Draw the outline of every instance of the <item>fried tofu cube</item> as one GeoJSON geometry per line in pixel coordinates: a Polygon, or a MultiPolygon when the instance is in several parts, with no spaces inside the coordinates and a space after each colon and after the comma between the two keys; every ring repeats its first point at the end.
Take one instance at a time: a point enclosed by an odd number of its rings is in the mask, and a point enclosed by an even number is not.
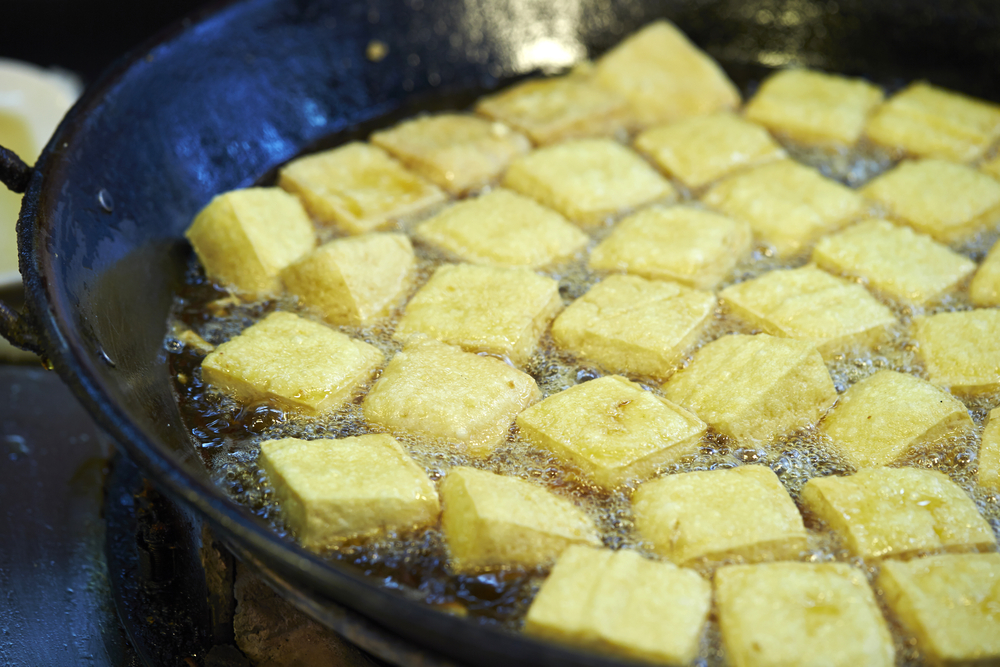
{"type": "Polygon", "coordinates": [[[785,152],[764,128],[731,113],[720,113],[694,117],[674,123],[649,129],[639,135],[634,142],[637,149],[650,156],[661,169],[690,188],[697,189],[739,170],[787,157],[785,152]]]}
{"type": "Polygon", "coordinates": [[[762,441],[816,423],[836,399],[836,392],[821,355],[811,343],[759,334],[755,335],[727,335],[706,345],[695,354],[691,364],[674,375],[662,386],[667,398],[690,410],[718,431],[738,440],[762,441]]]}
{"type": "Polygon", "coordinates": [[[281,274],[286,291],[296,296],[301,305],[333,324],[358,325],[366,324],[383,314],[403,296],[407,289],[415,262],[414,252],[409,240],[404,234],[390,233],[375,233],[361,236],[336,239],[325,244],[284,269],[281,274]]]}
{"type": "Polygon", "coordinates": [[[528,634],[579,647],[629,658],[674,664],[690,664],[696,657],[702,632],[711,603],[711,585],[694,571],[679,568],[669,563],[647,560],[634,551],[614,551],[573,545],[563,553],[533,601],[525,619],[524,630],[528,634]]]}
{"type": "Polygon", "coordinates": [[[858,468],[880,467],[889,464],[919,444],[933,442],[948,434],[972,430],[973,423],[966,407],[958,400],[928,382],[907,374],[888,370],[882,370],[854,385],[845,392],[820,426],[820,430],[831,438],[852,465],[858,468]]]}
{"type": "Polygon", "coordinates": [[[452,194],[457,196],[483,187],[497,180],[505,170],[512,159],[529,151],[532,145],[526,137],[503,124],[464,114],[444,113],[438,115],[418,117],[371,135],[371,142],[394,156],[410,169],[452,194]]]}
{"type": "Polygon", "coordinates": [[[687,206],[652,206],[620,220],[608,237],[596,246],[590,255],[588,265],[591,270],[624,272],[655,280],[669,280],[700,289],[712,289],[728,275],[740,260],[750,250],[752,235],[748,223],[711,212],[687,206]]]}
{"type": "Polygon", "coordinates": [[[571,139],[605,136],[610,137],[625,129],[629,119],[629,105],[625,99],[593,83],[587,76],[571,75],[524,82],[482,99],[476,106],[477,112],[505,123],[525,133],[537,144],[543,145],[571,139]]]}
{"type": "Polygon", "coordinates": [[[541,336],[562,305],[556,281],[523,268],[508,268],[463,264],[440,266],[407,305],[404,314],[395,329],[395,338],[404,339],[410,335],[420,333],[471,352],[484,352],[506,357],[517,365],[523,365],[534,352],[541,336]]]}
{"type": "Polygon", "coordinates": [[[309,441],[293,438],[266,441],[262,443],[259,464],[266,474],[288,524],[306,548],[317,549],[336,545],[353,538],[404,532],[435,524],[440,512],[438,496],[433,484],[426,474],[391,436],[380,433],[340,439],[322,439],[309,441]]]}
{"type": "Polygon", "coordinates": [[[806,508],[828,524],[832,530],[843,538],[847,548],[853,555],[864,558],[898,557],[926,550],[945,549],[954,551],[988,547],[995,544],[995,538],[989,524],[978,512],[971,498],[943,473],[932,470],[908,468],[869,468],[847,477],[823,477],[810,479],[803,488],[801,498],[806,508]]]}
{"type": "Polygon", "coordinates": [[[552,335],[557,346],[616,372],[665,377],[671,373],[712,319],[716,304],[716,297],[709,292],[694,290],[672,282],[650,281],[636,276],[612,275],[595,286],[561,313],[553,324],[552,335]]]}
{"type": "Polygon", "coordinates": [[[762,667],[778,665],[837,667],[892,667],[895,657],[894,645],[886,623],[862,571],[845,563],[816,563],[779,562],[755,565],[737,565],[720,568],[715,574],[714,583],[722,639],[729,663],[743,667],[762,667]]]}
{"type": "Polygon", "coordinates": [[[263,400],[272,401],[283,408],[311,415],[318,415],[336,410],[349,400],[361,384],[368,380],[383,360],[383,354],[373,346],[336,331],[324,325],[287,312],[277,311],[244,330],[241,334],[221,345],[205,357],[201,367],[204,382],[247,403],[263,400]]]}
{"type": "Polygon", "coordinates": [[[736,87],[718,64],[713,59],[690,42],[684,34],[668,21],[662,20],[650,24],[620,43],[597,62],[595,76],[599,84],[623,96],[629,101],[633,118],[641,128],[676,121],[689,116],[703,115],[722,110],[734,109],[740,105],[740,95],[736,87]]]}
{"type": "Polygon", "coordinates": [[[414,336],[391,360],[363,402],[364,417],[371,423],[390,432],[439,440],[475,456],[485,456],[504,440],[517,414],[542,397],[533,378],[498,359],[469,353],[426,337],[414,336]]]}
{"type": "Polygon", "coordinates": [[[1000,553],[981,554],[949,554],[911,560],[906,562],[893,561],[883,564],[876,584],[883,590],[886,603],[907,631],[916,637],[918,647],[932,665],[979,665],[996,664],[1000,657],[1000,553]]]}
{"type": "Polygon", "coordinates": [[[981,486],[994,489],[1000,491],[1000,408],[994,408],[989,414],[982,436],[978,460],[979,465],[978,476],[978,481],[981,486]]]}
{"type": "Polygon", "coordinates": [[[416,213],[445,200],[446,196],[438,187],[409,171],[380,148],[365,143],[353,142],[335,149],[295,159],[282,168],[279,174],[279,186],[298,195],[314,218],[323,223],[332,224],[349,234],[362,234],[384,226],[393,221],[416,213]]]}
{"type": "Polygon", "coordinates": [[[593,521],[576,505],[542,487],[521,479],[499,475],[469,467],[456,467],[449,470],[441,484],[440,492],[443,503],[442,526],[450,558],[450,569],[457,574],[469,574],[486,570],[516,567],[529,569],[551,565],[569,546],[576,544],[599,546],[600,541],[593,521]]]}
{"type": "Polygon", "coordinates": [[[1000,387],[1000,309],[978,309],[973,311],[945,312],[917,319],[914,325],[914,337],[918,345],[918,353],[924,362],[931,382],[949,389],[952,393],[967,395],[996,392],[1000,387]]]}
{"type": "Polygon", "coordinates": [[[551,396],[518,415],[516,422],[522,437],[533,445],[582,470],[587,477],[603,487],[610,489],[650,477],[661,466],[674,462],[697,449],[706,430],[704,422],[682,408],[651,393],[620,376],[607,376],[574,386],[551,396]]]}
{"type": "Polygon", "coordinates": [[[279,294],[281,285],[278,275],[281,270],[313,249],[316,243],[313,225],[298,199],[277,188],[250,188],[217,195],[197,216],[185,234],[193,247],[208,277],[252,298],[279,294]]]}
{"type": "Polygon", "coordinates": [[[597,225],[618,214],[657,201],[673,201],[676,197],[676,189],[638,155],[615,141],[608,139],[581,139],[539,149],[514,161],[503,178],[503,185],[558,211],[572,221],[582,225],[597,225]]]}
{"type": "Polygon", "coordinates": [[[969,290],[970,299],[975,306],[982,307],[991,307],[1000,306],[1000,242],[996,242],[979,267],[970,285],[969,290]]]}
{"type": "Polygon", "coordinates": [[[789,160],[779,160],[730,177],[713,186],[703,198],[705,204],[731,217],[746,220],[759,240],[774,247],[779,255],[788,256],[798,254],[819,237],[836,230],[864,213],[865,203],[861,196],[845,186],[824,177],[816,170],[789,160]]]}
{"type": "Polygon", "coordinates": [[[944,243],[956,242],[972,236],[996,222],[1000,215],[1000,183],[973,168],[937,159],[925,159],[916,161],[907,160],[868,183],[862,190],[862,194],[878,203],[888,211],[889,217],[904,223],[944,243]]]}
{"type": "Polygon", "coordinates": [[[1000,109],[997,105],[933,86],[923,81],[911,85],[891,98],[873,114],[866,128],[867,135],[875,142],[920,157],[934,157],[966,163],[977,158],[1000,136],[1000,109]]]}
{"type": "Polygon", "coordinates": [[[449,252],[470,263],[537,268],[568,258],[583,250],[589,241],[589,237],[559,214],[527,197],[506,189],[499,188],[481,196],[456,203],[415,227],[415,235],[419,240],[449,252]]]}
{"type": "Polygon", "coordinates": [[[820,240],[813,250],[812,261],[827,271],[863,280],[866,285],[897,301],[924,306],[939,300],[942,296],[955,290],[975,269],[975,264],[965,257],[936,242],[928,236],[880,219],[869,219],[820,240]]]}
{"type": "Polygon", "coordinates": [[[747,104],[745,112],[747,118],[802,144],[852,146],[860,138],[870,114],[884,99],[880,88],[864,80],[803,69],[786,69],[775,73],[764,81],[756,94],[747,104]]]}
{"type": "Polygon", "coordinates": [[[876,300],[860,285],[831,275],[813,266],[806,266],[798,269],[773,271],[751,280],[728,287],[719,294],[722,302],[738,318],[771,335],[813,342],[826,359],[850,348],[869,346],[886,336],[889,328],[897,321],[891,310],[876,300]]]}

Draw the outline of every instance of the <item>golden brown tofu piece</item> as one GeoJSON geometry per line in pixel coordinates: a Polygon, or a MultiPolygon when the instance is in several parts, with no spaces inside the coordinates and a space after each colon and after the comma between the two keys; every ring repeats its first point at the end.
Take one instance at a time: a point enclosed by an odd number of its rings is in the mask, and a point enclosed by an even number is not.
{"type": "Polygon", "coordinates": [[[313,249],[316,243],[314,227],[299,200],[277,188],[248,188],[218,195],[199,213],[185,234],[192,245],[208,277],[252,298],[263,297],[280,293],[281,285],[278,275],[281,270],[313,249]]]}
{"type": "Polygon", "coordinates": [[[918,353],[924,362],[931,382],[948,389],[954,394],[967,395],[996,392],[1000,387],[1000,309],[977,309],[972,311],[946,312],[916,319],[913,326],[913,334],[918,346],[918,353]]]}
{"type": "Polygon", "coordinates": [[[978,481],[981,486],[994,489],[1000,492],[1000,408],[994,408],[989,414],[982,436],[978,460],[979,465],[978,474],[978,481]]]}
{"type": "Polygon", "coordinates": [[[334,225],[349,234],[363,234],[420,211],[445,200],[446,196],[438,187],[409,171],[379,147],[359,142],[353,142],[335,149],[295,159],[282,168],[279,174],[279,185],[300,197],[312,216],[321,222],[334,225]]]}
{"type": "Polygon", "coordinates": [[[970,285],[969,290],[970,299],[976,307],[991,307],[1000,306],[1000,242],[996,242],[979,267],[970,285]]]}
{"type": "Polygon", "coordinates": [[[851,554],[866,559],[903,556],[927,550],[947,549],[954,551],[989,547],[995,545],[995,538],[989,525],[978,512],[971,498],[944,474],[933,470],[906,468],[870,468],[846,477],[823,477],[810,479],[803,488],[801,498],[806,508],[828,524],[834,532],[841,536],[851,554]]]}
{"type": "Polygon", "coordinates": [[[387,151],[409,168],[453,195],[461,195],[481,188],[497,180],[514,158],[530,151],[531,145],[528,138],[503,124],[464,114],[443,113],[408,120],[389,129],[373,133],[370,139],[373,144],[387,151]]]}
{"type": "Polygon", "coordinates": [[[263,400],[271,401],[284,408],[315,416],[339,409],[373,373],[383,360],[383,354],[372,345],[351,338],[326,326],[283,311],[270,314],[206,356],[201,367],[204,382],[247,403],[263,400]]]}
{"type": "Polygon", "coordinates": [[[523,438],[534,445],[579,468],[598,485],[609,488],[647,478],[659,467],[676,461],[699,447],[707,425],[686,410],[649,392],[620,376],[607,376],[584,383],[553,395],[518,415],[516,423],[523,438]]]}

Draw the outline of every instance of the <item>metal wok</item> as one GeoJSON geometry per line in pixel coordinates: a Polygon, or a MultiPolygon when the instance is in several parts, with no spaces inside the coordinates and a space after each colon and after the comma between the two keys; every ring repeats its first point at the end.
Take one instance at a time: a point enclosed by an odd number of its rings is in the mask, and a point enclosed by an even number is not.
{"type": "Polygon", "coordinates": [[[40,352],[100,424],[165,491],[208,521],[224,538],[293,585],[349,607],[393,633],[463,663],[487,665],[600,665],[607,661],[436,612],[326,562],[279,537],[213,486],[179,419],[163,350],[167,311],[190,254],[182,235],[193,216],[217,192],[249,185],[300,152],[332,145],[419,110],[461,105],[510,78],[597,55],[652,18],[669,17],[720,61],[746,93],[769,68],[797,64],[867,77],[891,89],[917,77],[988,99],[1000,100],[1000,8],[990,0],[947,3],[784,0],[638,0],[612,3],[607,0],[368,0],[253,0],[219,5],[177,25],[112,67],[67,116],[32,172],[12,159],[0,158],[0,181],[27,190],[17,231],[27,303],[22,314],[0,307],[2,334],[20,346],[40,352]]]}

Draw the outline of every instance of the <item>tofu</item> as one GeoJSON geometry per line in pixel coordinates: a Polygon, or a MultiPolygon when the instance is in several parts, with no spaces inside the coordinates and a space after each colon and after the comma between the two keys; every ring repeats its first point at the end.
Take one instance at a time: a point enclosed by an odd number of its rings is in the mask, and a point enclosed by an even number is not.
{"type": "Polygon", "coordinates": [[[529,151],[532,145],[527,137],[503,124],[464,114],[444,113],[418,117],[371,135],[370,141],[392,155],[413,171],[453,195],[458,196],[481,188],[499,179],[512,159],[529,151]]]}
{"type": "Polygon", "coordinates": [[[438,187],[406,169],[382,149],[365,143],[353,142],[338,148],[295,159],[280,170],[278,183],[280,187],[299,196],[312,216],[322,223],[333,225],[348,234],[363,234],[385,226],[404,217],[413,215],[448,198],[438,187]]]}
{"type": "Polygon", "coordinates": [[[455,467],[448,471],[441,483],[440,492],[443,503],[442,528],[450,558],[449,569],[456,574],[473,574],[484,571],[517,568],[530,569],[549,566],[569,547],[576,544],[597,546],[601,543],[592,520],[576,505],[542,487],[521,479],[503,476],[469,467],[455,467]]]}
{"type": "Polygon", "coordinates": [[[882,567],[876,584],[883,590],[886,603],[907,632],[915,636],[917,647],[932,665],[978,665],[997,664],[1000,656],[1000,553],[943,555],[902,562],[887,562],[882,567]]]}
{"type": "Polygon", "coordinates": [[[821,268],[833,273],[860,279],[870,288],[896,301],[926,307],[952,292],[975,270],[975,264],[965,257],[936,242],[925,234],[879,219],[869,219],[820,240],[813,250],[812,261],[821,268]]]}
{"type": "Polygon", "coordinates": [[[532,378],[498,359],[469,353],[426,337],[414,336],[391,360],[363,402],[363,415],[368,422],[391,433],[440,441],[472,456],[486,456],[505,439],[516,414],[541,398],[541,393],[532,378]]]}
{"type": "Polygon", "coordinates": [[[796,269],[771,271],[757,278],[728,287],[719,294],[724,306],[737,317],[755,328],[775,336],[812,342],[826,359],[850,349],[870,347],[888,335],[888,330],[897,321],[891,310],[877,301],[860,285],[831,275],[812,265],[796,269]]]}
{"type": "Polygon", "coordinates": [[[842,395],[833,409],[820,425],[820,431],[829,436],[848,461],[857,469],[885,466],[920,444],[930,443],[952,434],[972,431],[973,423],[966,407],[954,397],[931,384],[914,376],[890,370],[882,370],[852,386],[842,395]]]}
{"type": "Polygon", "coordinates": [[[853,146],[863,133],[868,117],[883,100],[883,94],[880,88],[862,79],[852,78],[806,69],[784,69],[767,78],[744,109],[747,118],[799,143],[810,145],[853,146]]]}
{"type": "Polygon", "coordinates": [[[1000,491],[1000,408],[994,408],[989,414],[982,436],[978,459],[978,482],[980,486],[1000,491]]]}
{"type": "Polygon", "coordinates": [[[749,465],[730,469],[721,469],[667,475],[641,485],[631,497],[636,529],[645,542],[657,553],[682,566],[692,566],[704,561],[735,559],[752,562],[780,559],[796,559],[807,547],[807,535],[802,518],[790,496],[773,471],[765,466],[749,465]]]}
{"type": "Polygon", "coordinates": [[[185,234],[204,268],[206,276],[252,299],[276,295],[282,290],[278,272],[313,249],[316,245],[315,232],[311,221],[298,199],[277,188],[250,188],[217,195],[195,218],[185,234]]]}
{"type": "Polygon", "coordinates": [[[723,110],[735,109],[741,102],[738,90],[719,65],[708,55],[690,42],[684,34],[668,21],[660,20],[649,24],[620,43],[603,56],[596,64],[595,78],[599,84],[623,96],[628,100],[635,123],[641,128],[672,122],[691,116],[703,115],[723,110]]]}
{"type": "Polygon", "coordinates": [[[969,289],[970,300],[975,306],[983,308],[1000,306],[1000,242],[996,242],[977,270],[971,282],[969,289]]]}
{"type": "Polygon", "coordinates": [[[333,324],[342,325],[365,325],[383,315],[404,296],[409,286],[415,263],[414,251],[408,238],[404,234],[390,233],[374,233],[357,237],[338,238],[323,245],[284,269],[280,274],[286,292],[297,297],[299,304],[333,324]]]}
{"type": "Polygon", "coordinates": [[[544,145],[572,139],[603,136],[612,137],[624,130],[629,122],[629,106],[625,98],[594,84],[588,77],[575,74],[566,76],[526,81],[484,98],[477,103],[476,112],[505,123],[527,134],[536,144],[544,145]]]}
{"type": "Polygon", "coordinates": [[[861,191],[863,195],[883,206],[891,219],[901,222],[944,243],[958,242],[970,237],[996,223],[1000,216],[1000,183],[988,176],[970,167],[937,159],[925,159],[916,161],[907,160],[868,183],[861,191]]]}
{"type": "Polygon", "coordinates": [[[682,408],[661,398],[620,376],[605,376],[559,392],[528,408],[517,416],[516,423],[523,439],[582,471],[587,478],[602,487],[610,489],[650,477],[662,466],[675,462],[698,449],[706,430],[704,422],[682,408]]]}
{"type": "Polygon", "coordinates": [[[306,548],[316,550],[337,545],[351,539],[372,536],[392,536],[436,524],[440,511],[438,496],[433,484],[426,474],[390,435],[372,434],[340,439],[321,439],[309,441],[293,438],[266,441],[262,443],[259,464],[264,471],[287,524],[306,548]]]}
{"type": "Polygon", "coordinates": [[[823,477],[810,479],[803,488],[801,498],[805,508],[821,519],[843,539],[851,555],[866,559],[906,556],[929,550],[945,549],[955,551],[992,547],[996,540],[989,525],[978,512],[972,499],[943,473],[933,470],[909,468],[870,468],[846,477],[823,477]]]}
{"type": "Polygon", "coordinates": [[[539,149],[514,161],[504,177],[502,184],[557,211],[575,223],[585,226],[597,225],[616,215],[657,201],[672,202],[677,196],[674,187],[634,152],[610,139],[580,139],[539,149]]]}
{"type": "Polygon", "coordinates": [[[715,287],[727,277],[736,265],[750,251],[752,235],[747,222],[689,206],[666,207],[655,205],[622,219],[609,235],[594,248],[589,257],[588,266],[593,271],[623,272],[655,280],[668,280],[699,289],[708,290],[715,287]]]}
{"type": "Polygon", "coordinates": [[[268,401],[288,410],[314,416],[332,412],[342,407],[373,374],[383,360],[383,354],[373,346],[336,331],[324,325],[287,312],[277,311],[251,326],[207,355],[201,365],[202,378],[205,383],[246,403],[268,401]]]}
{"type": "Polygon", "coordinates": [[[558,213],[523,195],[498,187],[486,194],[456,203],[415,227],[416,238],[470,263],[517,267],[539,268],[574,256],[582,251],[590,240],[588,236],[558,213]]]}
{"type": "Polygon", "coordinates": [[[824,177],[816,170],[789,160],[779,160],[730,177],[713,186],[702,199],[706,205],[734,218],[746,220],[759,240],[774,247],[779,256],[793,256],[803,251],[819,237],[842,227],[865,212],[866,206],[861,196],[845,186],[824,177]]]}
{"type": "Polygon", "coordinates": [[[997,105],[933,86],[925,82],[917,82],[895,95],[872,115],[866,128],[867,135],[876,143],[919,157],[932,157],[961,162],[969,162],[981,156],[1000,135],[1000,109],[997,105]]]}
{"type": "Polygon", "coordinates": [[[738,565],[721,568],[715,573],[714,584],[721,635],[729,664],[741,667],[761,667],[779,665],[793,665],[805,667],[892,667],[895,659],[894,645],[885,621],[862,571],[845,563],[813,563],[779,562],[756,565],[738,565]]]}
{"type": "Polygon", "coordinates": [[[670,378],[662,387],[667,398],[691,411],[719,432],[741,441],[766,441],[778,435],[815,424],[836,400],[836,392],[821,355],[811,343],[759,334],[755,335],[727,335],[706,345],[696,353],[690,365],[670,378]]]}
{"type": "Polygon", "coordinates": [[[651,157],[660,169],[692,189],[699,189],[727,175],[746,168],[787,157],[785,152],[764,128],[731,113],[723,112],[704,116],[697,116],[666,125],[658,126],[642,132],[635,140],[636,148],[651,157]]]}
{"type": "Polygon", "coordinates": [[[1000,389],[1000,311],[993,309],[979,309],[971,311],[945,312],[917,319],[913,326],[913,336],[918,345],[917,351],[924,363],[931,382],[948,389],[953,393],[961,395],[992,393],[1000,389]]]}
{"type": "Polygon", "coordinates": [[[528,634],[577,647],[628,658],[673,664],[689,664],[695,659],[711,603],[711,585],[694,571],[679,568],[668,563],[649,561],[633,551],[614,551],[573,545],[563,553],[533,601],[525,619],[524,631],[528,634]]]}
{"type": "Polygon", "coordinates": [[[676,283],[646,280],[636,276],[612,275],[593,287],[558,316],[553,324],[552,337],[558,347],[612,371],[659,377],[665,377],[671,374],[711,321],[716,307],[716,298],[712,293],[690,289],[676,283]]]}
{"type": "Polygon", "coordinates": [[[446,265],[437,268],[431,278],[411,299],[395,329],[394,337],[405,340],[411,334],[425,334],[442,342],[457,346],[471,352],[483,352],[505,357],[516,365],[524,365],[534,352],[541,336],[562,306],[557,281],[523,268],[507,268],[466,264],[446,265]]]}

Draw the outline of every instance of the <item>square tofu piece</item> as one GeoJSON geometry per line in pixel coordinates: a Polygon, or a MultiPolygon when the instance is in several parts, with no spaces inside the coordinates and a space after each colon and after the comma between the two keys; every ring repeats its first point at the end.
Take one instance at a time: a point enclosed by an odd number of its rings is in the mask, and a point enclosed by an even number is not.
{"type": "Polygon", "coordinates": [[[807,535],[802,518],[790,496],[773,471],[765,466],[752,465],[728,469],[671,474],[644,484],[631,496],[636,527],[643,540],[651,544],[653,550],[681,566],[693,565],[700,559],[717,560],[736,557],[752,562],[780,559],[795,559],[807,546],[807,535]]]}
{"type": "Polygon", "coordinates": [[[917,82],[894,96],[873,114],[866,129],[868,136],[877,143],[920,157],[937,157],[958,162],[967,162],[976,159],[1000,136],[1000,109],[997,105],[932,86],[924,82],[917,82]]]}
{"type": "Polygon", "coordinates": [[[364,400],[363,411],[367,421],[391,432],[433,439],[457,446],[475,456],[485,456],[504,440],[517,414],[541,398],[541,393],[530,376],[515,369],[498,359],[469,353],[426,337],[414,337],[394,356],[364,400]]]}
{"type": "Polygon", "coordinates": [[[816,423],[836,399],[836,391],[819,351],[811,343],[759,334],[754,336],[727,335],[710,343],[699,350],[688,367],[675,374],[663,386],[666,397],[691,411],[718,431],[738,440],[762,441],[816,423]]]}
{"type": "Polygon", "coordinates": [[[598,83],[623,96],[629,101],[632,115],[639,126],[646,127],[676,121],[689,116],[703,115],[722,110],[734,109],[740,105],[740,93],[719,65],[709,56],[694,45],[670,22],[663,20],[650,24],[626,39],[602,57],[597,63],[595,75],[598,83]]]}
{"type": "Polygon", "coordinates": [[[625,99],[593,83],[589,78],[578,74],[560,77],[527,81],[482,99],[476,106],[477,112],[505,123],[525,133],[537,144],[543,145],[571,139],[614,135],[624,129],[629,119],[629,106],[625,99]]]}
{"type": "Polygon", "coordinates": [[[295,159],[282,168],[279,174],[279,185],[300,197],[313,217],[322,222],[332,224],[349,234],[363,234],[403,217],[416,213],[446,199],[446,195],[436,186],[406,169],[380,148],[365,143],[353,142],[339,148],[295,159]]]}
{"type": "Polygon", "coordinates": [[[359,537],[404,532],[436,523],[440,510],[437,493],[431,480],[392,437],[383,433],[340,439],[323,439],[308,441],[292,438],[262,442],[259,463],[266,474],[288,524],[305,547],[315,549],[336,545],[345,540],[359,537]]]}
{"type": "Polygon", "coordinates": [[[317,415],[337,410],[352,397],[359,386],[368,380],[383,360],[383,354],[373,346],[351,338],[326,326],[283,311],[270,314],[206,356],[201,367],[203,380],[208,384],[247,403],[263,400],[272,401],[283,408],[311,415],[317,415]]]}
{"type": "Polygon", "coordinates": [[[610,489],[647,478],[660,466],[674,462],[697,449],[707,428],[703,422],[682,408],[662,399],[620,376],[606,376],[573,387],[553,395],[519,414],[516,421],[522,437],[532,444],[579,468],[598,485],[610,489]]]}
{"type": "Polygon", "coordinates": [[[861,278],[867,286],[897,301],[923,306],[933,303],[952,291],[975,270],[975,264],[965,257],[936,242],[928,236],[883,220],[870,219],[852,226],[836,234],[821,239],[814,248],[811,260],[825,270],[850,277],[861,278]]]}
{"type": "Polygon", "coordinates": [[[597,225],[618,214],[657,201],[672,201],[676,196],[676,189],[638,155],[615,141],[608,139],[584,139],[558,144],[537,150],[514,161],[504,177],[503,185],[519,192],[557,211],[579,225],[597,225]]]}
{"type": "Polygon", "coordinates": [[[299,303],[334,324],[359,325],[368,323],[378,316],[383,314],[402,297],[406,290],[415,261],[413,249],[408,238],[404,234],[388,233],[375,233],[361,236],[336,239],[325,244],[283,270],[281,276],[287,292],[298,297],[299,303]]]}
{"type": "Polygon", "coordinates": [[[930,663],[941,665],[992,665],[1000,662],[1000,553],[942,555],[903,562],[891,561],[882,566],[877,584],[883,591],[886,603],[907,631],[916,637],[918,647],[930,663]]]}
{"type": "Polygon", "coordinates": [[[526,137],[503,124],[489,121],[469,115],[447,113],[411,119],[387,130],[373,133],[370,139],[373,144],[387,151],[415,172],[456,196],[481,188],[497,180],[506,169],[512,159],[529,151],[532,146],[526,137]]]}
{"type": "Polygon", "coordinates": [[[553,324],[552,335],[557,346],[598,364],[611,371],[662,377],[669,375],[696,341],[712,318],[717,303],[713,293],[694,290],[672,282],[650,281],[636,276],[612,275],[593,287],[561,313],[553,324]]]}
{"type": "Polygon", "coordinates": [[[953,393],[964,395],[996,392],[1000,387],[1000,309],[978,309],[973,311],[947,312],[917,319],[914,325],[914,337],[918,345],[918,353],[924,362],[931,382],[948,389],[953,393]]]}
{"type": "Polygon", "coordinates": [[[791,139],[802,144],[819,145],[851,146],[859,140],[871,111],[884,99],[881,89],[867,81],[803,69],[788,69],[777,72],[764,81],[757,93],[748,103],[745,110],[747,118],[791,139]]]}
{"type": "Polygon", "coordinates": [[[833,409],[820,426],[820,430],[830,437],[855,468],[879,467],[889,464],[919,444],[930,443],[948,434],[972,430],[973,424],[965,405],[947,393],[927,382],[911,375],[884,369],[854,385],[843,394],[833,409]]]}
{"type": "Polygon", "coordinates": [[[731,177],[713,186],[703,198],[705,204],[731,217],[746,220],[759,240],[773,246],[781,256],[788,256],[798,254],[819,237],[837,229],[863,214],[866,205],[860,195],[845,186],[824,177],[816,170],[789,160],[780,160],[731,177]]]}
{"type": "Polygon", "coordinates": [[[806,266],[798,269],[773,271],[751,280],[728,287],[720,293],[721,300],[736,317],[771,335],[813,342],[826,359],[847,349],[870,346],[887,335],[887,329],[897,322],[890,309],[877,301],[860,285],[831,275],[813,266],[806,266]]]}
{"type": "Polygon", "coordinates": [[[440,492],[443,503],[442,528],[450,557],[450,569],[457,574],[469,574],[492,569],[522,568],[529,569],[551,565],[565,549],[575,544],[598,546],[600,542],[594,523],[584,512],[569,500],[556,495],[542,487],[521,479],[503,476],[469,467],[455,467],[448,472],[441,483],[440,492]]]}
{"type": "Polygon", "coordinates": [[[714,583],[722,639],[730,664],[742,667],[772,667],[778,665],[794,665],[804,667],[892,667],[895,656],[893,641],[863,571],[844,563],[812,563],[780,562],[755,565],[738,565],[721,568],[715,573],[714,583]]]}
{"type": "Polygon", "coordinates": [[[994,224],[1000,216],[1000,183],[973,168],[936,159],[926,159],[917,161],[905,161],[867,184],[862,190],[862,194],[885,208],[889,217],[904,223],[944,243],[961,241],[994,224]]]}
{"type": "Polygon", "coordinates": [[[415,227],[416,238],[471,263],[538,268],[570,257],[583,250],[589,241],[589,237],[559,214],[527,197],[499,187],[486,194],[456,203],[415,227]]]}
{"type": "Polygon", "coordinates": [[[994,408],[989,414],[987,422],[983,432],[978,461],[979,466],[978,481],[981,486],[1000,491],[1000,408],[994,408]]]}
{"type": "Polygon", "coordinates": [[[313,225],[298,199],[277,188],[248,188],[218,195],[199,213],[185,234],[192,245],[208,277],[252,298],[279,294],[281,285],[278,275],[281,270],[313,249],[316,243],[313,225]]]}
{"type": "Polygon", "coordinates": [[[752,237],[749,225],[744,220],[736,220],[708,211],[686,206],[665,207],[653,206],[627,217],[618,223],[610,235],[595,247],[589,258],[589,267],[596,271],[624,272],[655,280],[670,280],[700,289],[711,289],[728,276],[732,269],[750,249],[752,237]]]}
{"type": "Polygon", "coordinates": [[[825,522],[843,538],[849,551],[854,555],[863,558],[897,557],[925,550],[947,549],[952,551],[991,547],[996,542],[990,525],[979,513],[971,498],[943,473],[932,470],[908,468],[870,468],[846,477],[823,477],[810,479],[803,488],[801,497],[805,507],[825,522]]]}
{"type": "Polygon", "coordinates": [[[525,620],[524,631],[529,634],[578,647],[625,657],[670,664],[687,665],[695,659],[711,602],[711,585],[695,572],[666,563],[647,560],[633,551],[614,551],[573,545],[563,553],[533,601],[525,620]]]}
{"type": "Polygon", "coordinates": [[[1000,240],[993,245],[988,254],[979,267],[970,285],[969,292],[972,303],[979,307],[993,307],[1000,306],[1000,240]]]}
{"type": "Polygon", "coordinates": [[[635,147],[650,156],[660,168],[690,188],[697,189],[739,170],[786,157],[786,153],[774,140],[766,129],[730,113],[720,113],[707,116],[700,116],[645,131],[636,138],[635,147]]]}
{"type": "Polygon", "coordinates": [[[403,339],[412,334],[421,333],[471,352],[483,352],[506,357],[517,365],[523,365],[534,352],[541,336],[562,305],[557,281],[522,268],[508,268],[464,264],[440,266],[410,301],[395,330],[395,337],[403,339]]]}

